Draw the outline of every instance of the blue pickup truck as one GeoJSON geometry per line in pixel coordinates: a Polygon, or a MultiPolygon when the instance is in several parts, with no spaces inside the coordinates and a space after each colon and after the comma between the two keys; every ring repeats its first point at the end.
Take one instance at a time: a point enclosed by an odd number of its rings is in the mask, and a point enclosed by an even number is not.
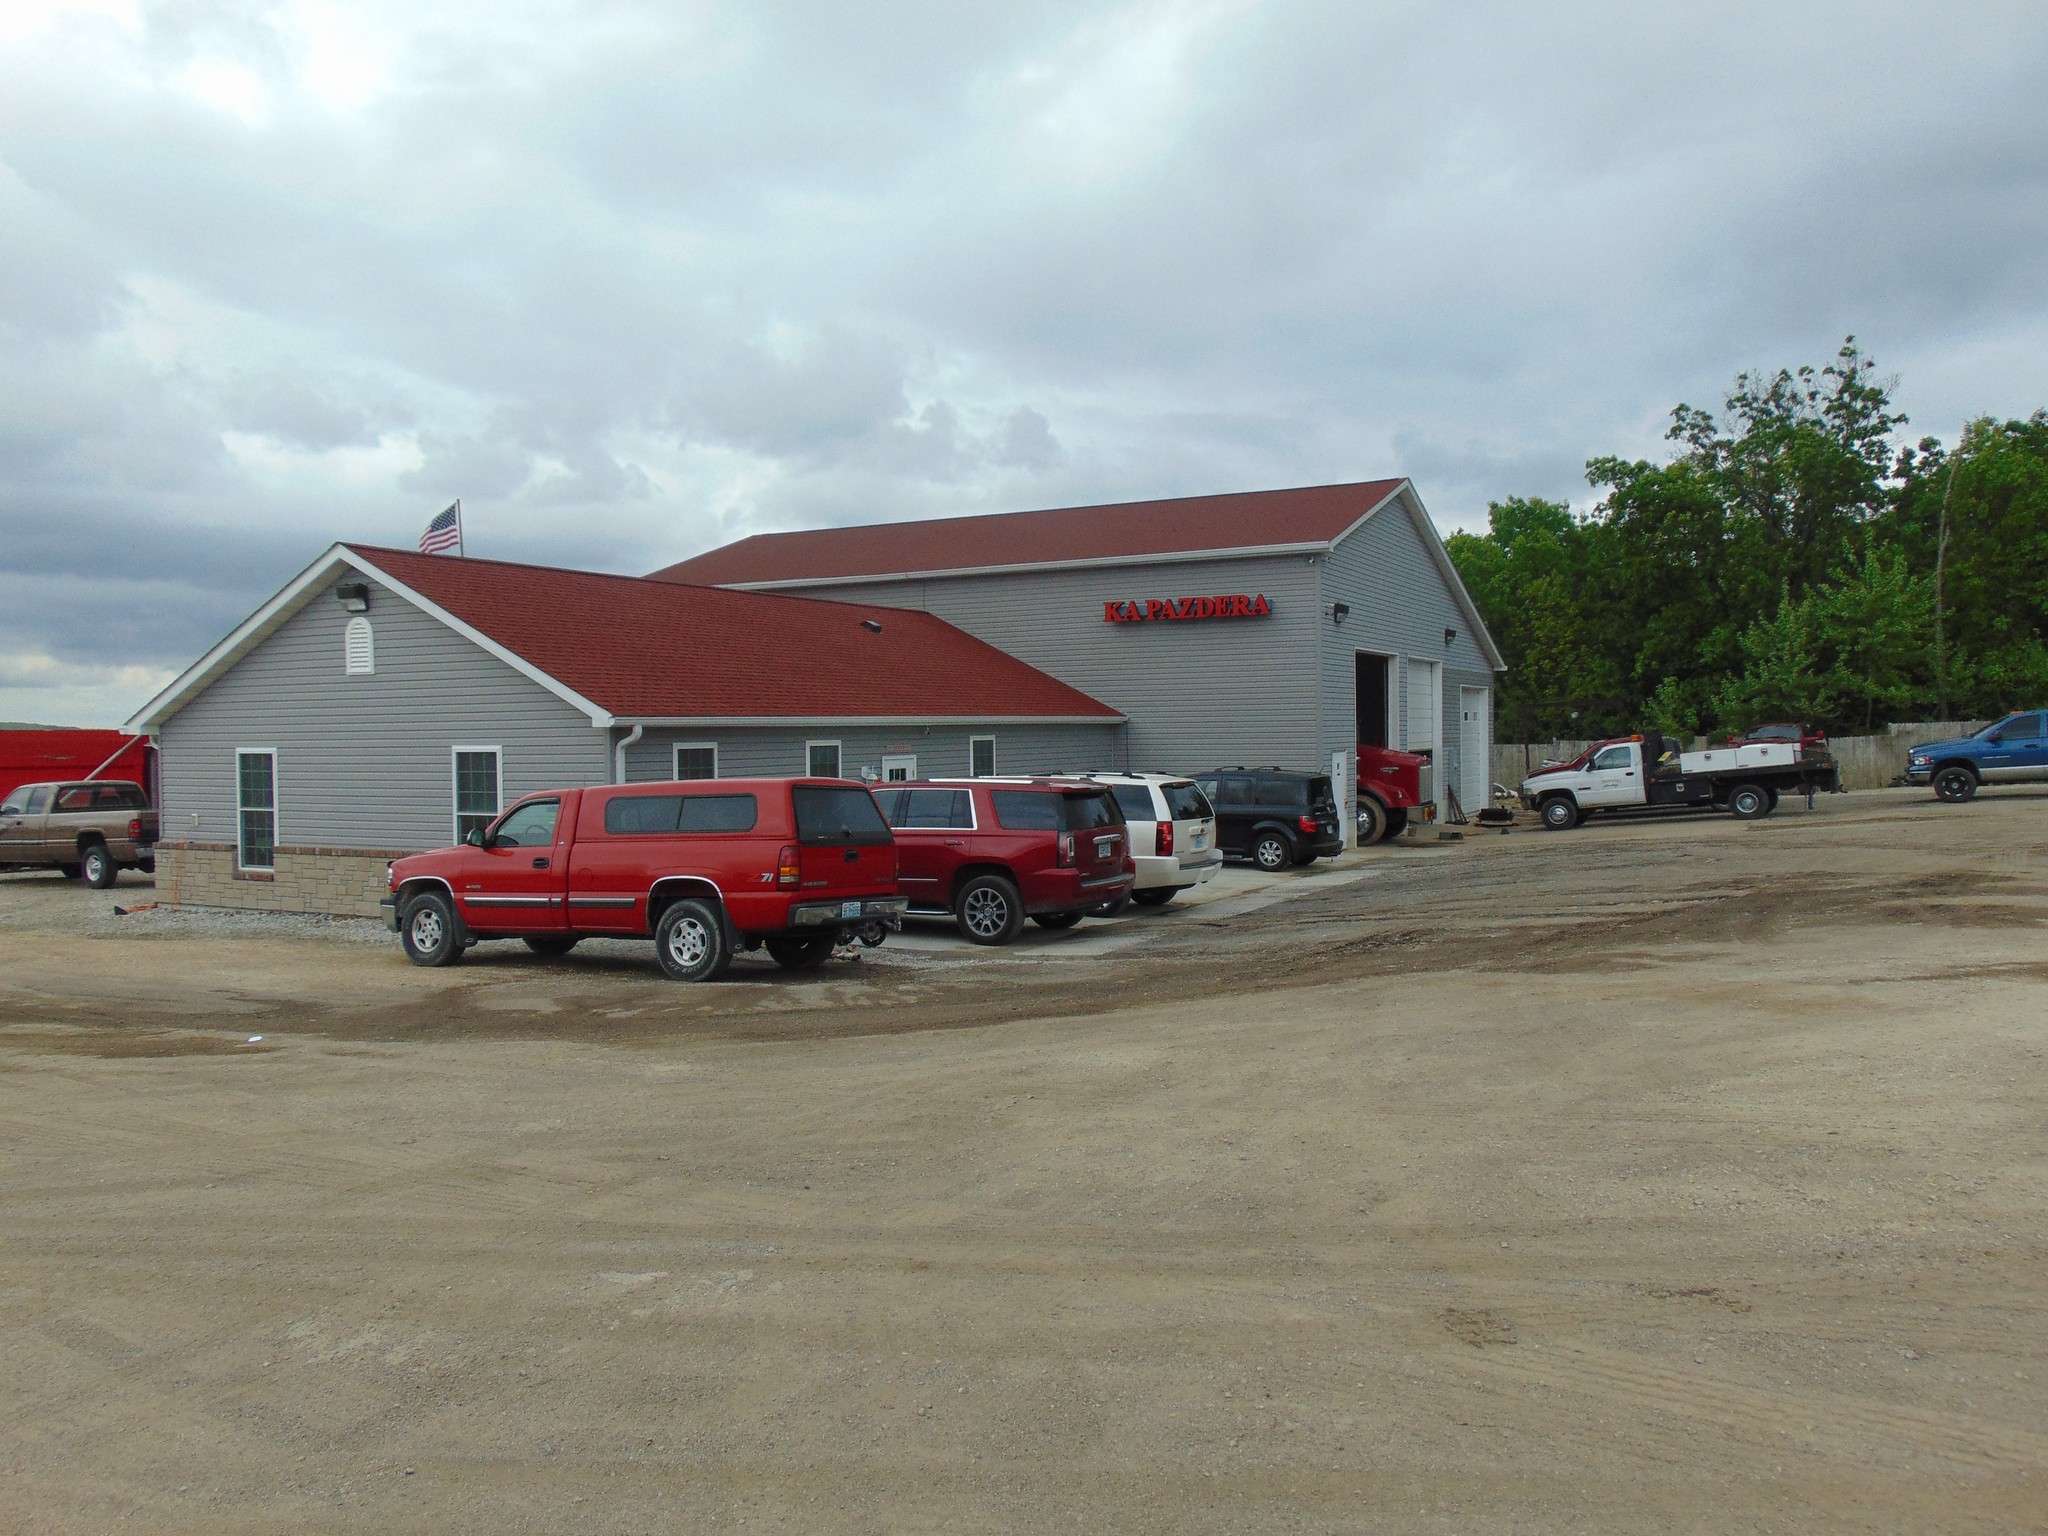
{"type": "Polygon", "coordinates": [[[1938,799],[1955,804],[1973,799],[1981,783],[2048,782],[2048,710],[2013,713],[1969,737],[1912,747],[1907,758],[1906,782],[1917,785],[1931,784],[1938,799]]]}

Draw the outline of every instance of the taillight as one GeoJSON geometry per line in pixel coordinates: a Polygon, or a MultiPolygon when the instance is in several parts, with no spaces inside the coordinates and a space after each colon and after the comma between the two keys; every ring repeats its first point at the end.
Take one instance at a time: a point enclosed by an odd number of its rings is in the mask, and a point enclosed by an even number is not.
{"type": "Polygon", "coordinates": [[[1155,851],[1158,856],[1171,856],[1174,851],[1174,827],[1171,821],[1160,821],[1156,828],[1155,851]]]}
{"type": "Polygon", "coordinates": [[[1298,827],[1305,833],[1314,834],[1319,830],[1316,818],[1310,815],[1303,815],[1298,818],[1298,827]]]}
{"type": "Polygon", "coordinates": [[[797,845],[785,845],[780,851],[778,860],[777,887],[798,887],[801,882],[800,851],[797,845]]]}
{"type": "Polygon", "coordinates": [[[128,835],[131,840],[140,838],[142,834],[142,822],[138,817],[130,820],[128,827],[128,835]]]}
{"type": "Polygon", "coordinates": [[[1056,849],[1056,864],[1060,867],[1068,867],[1074,864],[1076,856],[1076,836],[1072,833],[1064,833],[1059,836],[1056,849]]]}

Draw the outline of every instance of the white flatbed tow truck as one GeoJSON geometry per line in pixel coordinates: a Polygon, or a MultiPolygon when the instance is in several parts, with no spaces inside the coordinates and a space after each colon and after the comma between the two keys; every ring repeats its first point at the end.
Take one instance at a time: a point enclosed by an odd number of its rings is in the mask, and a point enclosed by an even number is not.
{"type": "Polygon", "coordinates": [[[1521,783],[1520,800],[1552,830],[1569,830],[1595,812],[1690,808],[1722,810],[1747,821],[1770,815],[1785,792],[1811,797],[1819,791],[1840,789],[1839,767],[1828,752],[1794,742],[1748,742],[1698,751],[1682,751],[1677,741],[1654,732],[1595,743],[1568,764],[1548,765],[1521,783]]]}

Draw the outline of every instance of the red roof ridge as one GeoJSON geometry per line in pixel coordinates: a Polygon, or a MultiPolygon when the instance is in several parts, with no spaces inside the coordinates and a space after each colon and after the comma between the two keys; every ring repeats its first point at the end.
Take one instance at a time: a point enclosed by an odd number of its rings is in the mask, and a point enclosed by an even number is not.
{"type": "Polygon", "coordinates": [[[1195,558],[1210,552],[1330,544],[1409,483],[1402,477],[1278,489],[1214,493],[1137,501],[755,533],[650,573],[658,580],[731,586],[778,582],[850,580],[946,571],[1007,568],[1161,557],[1195,558]]]}

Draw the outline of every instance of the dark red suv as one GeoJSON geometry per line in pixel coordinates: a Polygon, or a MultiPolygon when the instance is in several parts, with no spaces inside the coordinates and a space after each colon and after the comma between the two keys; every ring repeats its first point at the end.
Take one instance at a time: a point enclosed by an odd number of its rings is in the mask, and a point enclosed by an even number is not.
{"type": "Polygon", "coordinates": [[[976,778],[876,785],[875,798],[895,834],[899,891],[913,911],[952,912],[962,936],[979,945],[1005,945],[1017,935],[1027,914],[1046,929],[1070,928],[1096,909],[1125,901],[1136,877],[1122,811],[1103,785],[1062,779],[976,778]]]}

